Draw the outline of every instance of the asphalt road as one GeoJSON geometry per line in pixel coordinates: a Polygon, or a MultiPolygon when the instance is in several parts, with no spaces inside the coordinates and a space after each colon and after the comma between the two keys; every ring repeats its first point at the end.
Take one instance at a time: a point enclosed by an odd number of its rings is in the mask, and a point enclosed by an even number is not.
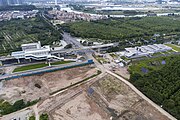
{"type": "Polygon", "coordinates": [[[93,56],[89,54],[89,57],[93,59],[95,64],[96,64],[96,65],[102,72],[106,72],[111,75],[117,78],[127,85],[137,94],[146,101],[159,111],[161,113],[166,116],[170,119],[173,120],[177,120],[177,119],[167,112],[162,108],[155,103],[147,97],[140,91],[132,84],[130,82],[114,73],[108,70],[96,60],[93,56]]]}
{"type": "Polygon", "coordinates": [[[0,80],[4,80],[3,79],[15,76],[25,74],[31,74],[39,72],[43,72],[49,70],[54,70],[54,69],[66,67],[76,65],[82,64],[88,62],[86,61],[84,62],[79,62],[81,63],[75,62],[74,62],[66,64],[56,65],[49,67],[49,66],[41,68],[30,70],[25,71],[23,72],[19,72],[11,74],[7,74],[2,76],[0,76],[0,80]]]}
{"type": "Polygon", "coordinates": [[[5,120],[15,120],[13,119],[20,120],[27,120],[27,119],[30,113],[31,115],[32,111],[33,110],[26,108],[24,109],[19,111],[6,115],[1,118],[0,119],[5,120]]]}
{"type": "Polygon", "coordinates": [[[95,64],[96,64],[96,65],[103,73],[106,72],[111,75],[117,78],[127,85],[137,94],[150,104],[155,108],[161,113],[166,116],[170,119],[173,120],[177,120],[177,119],[167,112],[162,108],[155,103],[147,97],[140,91],[132,84],[128,81],[114,73],[108,70],[96,60],[93,56],[89,54],[89,56],[88,54],[89,58],[93,59],[95,64]]]}
{"type": "Polygon", "coordinates": [[[82,46],[81,43],[77,41],[74,37],[70,36],[69,33],[63,32],[62,37],[63,35],[63,40],[66,41],[67,44],[71,44],[76,48],[83,48],[83,44],[82,46]]]}
{"type": "MultiPolygon", "coordinates": [[[[110,71],[105,69],[103,65],[102,65],[96,60],[95,59],[92,55],[91,52],[86,53],[88,52],[86,50],[84,51],[89,58],[93,59],[95,64],[97,67],[98,68],[104,73],[106,72],[111,75],[117,78],[123,82],[127,85],[137,94],[149,103],[160,112],[164,115],[168,117],[169,119],[174,120],[178,120],[175,118],[159,106],[152,101],[142,93],[128,81],[121,77],[110,71]]],[[[82,48],[83,46],[74,38],[69,35],[70,34],[64,33],[63,36],[65,41],[69,44],[71,43],[72,44],[76,47],[78,48],[82,48]]],[[[35,113],[37,114],[39,113],[35,113]]],[[[37,116],[39,115],[35,115],[37,116]]]]}

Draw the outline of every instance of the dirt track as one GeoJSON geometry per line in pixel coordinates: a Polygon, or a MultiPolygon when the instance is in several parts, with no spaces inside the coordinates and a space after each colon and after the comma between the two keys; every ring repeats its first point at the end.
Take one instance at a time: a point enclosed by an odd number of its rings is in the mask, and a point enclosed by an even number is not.
{"type": "Polygon", "coordinates": [[[106,120],[110,120],[111,117],[114,120],[168,120],[168,118],[164,116],[148,103],[145,101],[140,97],[126,85],[114,77],[110,76],[111,75],[107,75],[89,87],[92,88],[94,92],[90,95],[87,91],[88,87],[84,92],[82,92],[78,95],[70,100],[59,107],[55,108],[56,109],[52,111],[50,115],[53,120],[106,120]]]}
{"type": "Polygon", "coordinates": [[[77,82],[94,74],[97,70],[93,67],[87,66],[82,67],[69,69],[63,71],[59,71],[35,76],[21,78],[3,82],[3,90],[0,91],[0,97],[9,101],[13,102],[18,99],[22,98],[26,100],[34,100],[40,97],[43,99],[38,104],[36,110],[40,114],[44,112],[47,112],[52,120],[111,120],[109,119],[116,120],[170,120],[165,116],[164,116],[152,106],[135,93],[131,88],[122,82],[118,79],[106,73],[102,73],[102,74],[94,78],[85,84],[74,88],[69,89],[64,92],[61,92],[54,96],[50,96],[49,93],[56,90],[69,85],[73,83],[73,82],[77,82]],[[39,89],[35,84],[41,85],[39,89]],[[91,92],[88,91],[91,90],[91,92]]]}

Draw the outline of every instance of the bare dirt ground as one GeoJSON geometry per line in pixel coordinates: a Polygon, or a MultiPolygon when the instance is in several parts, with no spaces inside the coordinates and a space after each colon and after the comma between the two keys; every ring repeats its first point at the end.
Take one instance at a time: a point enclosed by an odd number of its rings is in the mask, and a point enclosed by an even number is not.
{"type": "Polygon", "coordinates": [[[127,79],[131,78],[130,77],[130,73],[128,71],[128,67],[124,67],[120,68],[117,68],[113,69],[116,70],[114,72],[119,75],[127,79]]]}
{"type": "Polygon", "coordinates": [[[106,73],[101,74],[94,78],[90,79],[90,81],[84,84],[77,87],[70,88],[65,91],[59,92],[53,95],[49,95],[49,93],[70,85],[74,83],[82,80],[94,74],[98,71],[93,67],[89,66],[84,66],[82,67],[74,68],[45,74],[21,78],[8,81],[3,81],[3,86],[0,90],[0,99],[4,99],[13,102],[19,99],[23,99],[28,101],[37,99],[42,98],[40,102],[37,104],[37,108],[36,112],[40,114],[44,113],[48,113],[51,120],[168,120],[167,116],[164,116],[158,111],[148,103],[139,96],[126,85],[122,82],[116,78],[106,73]],[[39,89],[36,85],[40,86],[39,89]]]}
{"type": "Polygon", "coordinates": [[[142,99],[133,91],[126,85],[117,79],[109,75],[106,75],[101,79],[90,86],[88,87],[76,96],[70,99],[56,108],[50,112],[51,119],[56,120],[111,120],[109,119],[116,120],[168,120],[168,118],[164,116],[160,113],[148,103],[142,99]],[[90,92],[87,90],[91,89],[92,91],[90,92]]]}
{"type": "MultiPolygon", "coordinates": [[[[117,79],[113,77],[108,75],[100,80],[101,81],[96,82],[92,87],[97,95],[101,96],[102,97],[97,97],[106,103],[106,108],[108,108],[108,111],[113,118],[117,120],[167,120],[167,118],[160,113],[154,108],[152,106],[142,99],[133,91],[126,85],[117,79]]],[[[96,96],[94,99],[97,98],[96,96]]]]}
{"type": "Polygon", "coordinates": [[[3,86],[1,90],[0,91],[0,99],[4,99],[9,101],[11,102],[15,102],[16,100],[23,99],[27,101],[31,101],[37,99],[39,99],[39,97],[44,98],[48,97],[51,92],[58,90],[64,87],[66,87],[74,83],[82,80],[96,73],[97,70],[93,67],[89,66],[82,66],[84,67],[80,67],[58,71],[50,73],[43,74],[34,76],[24,77],[7,81],[3,81],[3,86]]]}
{"type": "Polygon", "coordinates": [[[106,112],[101,109],[96,103],[89,98],[85,92],[84,92],[78,96],[74,99],[67,103],[59,109],[55,110],[55,111],[52,116],[54,120],[85,120],[104,120],[108,119],[106,112]]]}

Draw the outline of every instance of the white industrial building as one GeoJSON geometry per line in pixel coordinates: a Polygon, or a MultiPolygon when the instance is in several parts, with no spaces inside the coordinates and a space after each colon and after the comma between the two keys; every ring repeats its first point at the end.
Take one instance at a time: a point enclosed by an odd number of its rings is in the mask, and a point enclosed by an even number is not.
{"type": "Polygon", "coordinates": [[[17,59],[18,59],[18,60],[22,58],[27,59],[43,60],[44,59],[53,58],[61,60],[65,59],[64,58],[60,58],[53,55],[52,56],[50,52],[51,50],[50,46],[44,46],[42,47],[40,42],[36,43],[24,44],[21,45],[22,51],[12,52],[11,56],[12,56],[17,59]]]}
{"type": "Polygon", "coordinates": [[[167,51],[172,50],[172,48],[167,46],[163,44],[156,44],[152,45],[149,45],[145,46],[135,47],[125,48],[126,52],[125,50],[124,55],[125,56],[129,58],[135,58],[145,56],[151,55],[158,52],[163,52],[167,51]]]}

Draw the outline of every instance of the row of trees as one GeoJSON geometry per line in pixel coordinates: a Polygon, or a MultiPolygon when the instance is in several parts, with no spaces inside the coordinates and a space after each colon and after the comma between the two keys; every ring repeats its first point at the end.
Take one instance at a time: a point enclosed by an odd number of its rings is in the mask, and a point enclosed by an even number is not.
{"type": "Polygon", "coordinates": [[[14,6],[0,6],[0,11],[12,11],[16,10],[25,11],[29,11],[34,10],[37,8],[35,6],[31,5],[16,5],[14,6]]]}
{"type": "Polygon", "coordinates": [[[0,100],[0,115],[6,115],[19,110],[23,109],[23,108],[31,106],[37,103],[39,100],[31,101],[32,102],[28,101],[27,103],[23,101],[25,100],[19,100],[14,103],[15,104],[10,104],[9,102],[2,100],[0,100]]]}
{"type": "MultiPolygon", "coordinates": [[[[49,120],[48,114],[46,113],[42,113],[44,114],[41,114],[39,119],[42,120],[49,120]]],[[[35,116],[30,116],[29,120],[35,120],[35,116]]]]}
{"type": "MultiPolygon", "coordinates": [[[[173,115],[178,119],[180,119],[180,68],[180,56],[171,56],[166,59],[166,64],[161,67],[159,68],[161,69],[155,69],[145,74],[140,74],[140,73],[135,71],[131,71],[131,76],[130,81],[139,89],[146,95],[150,98],[155,102],[160,105],[162,105],[162,107],[173,115]]],[[[130,69],[133,70],[137,70],[135,69],[130,69]]],[[[136,65],[133,66],[136,67],[136,65]]]]}
{"type": "Polygon", "coordinates": [[[180,21],[175,17],[145,17],[143,18],[123,18],[115,19],[101,20],[88,22],[84,21],[74,22],[76,23],[70,23],[62,25],[63,29],[68,32],[75,36],[85,38],[95,38],[105,40],[109,40],[118,42],[129,41],[133,42],[134,40],[136,41],[145,43],[145,41],[153,42],[157,42],[161,43],[164,39],[164,35],[179,35],[180,33],[180,21]],[[155,37],[154,34],[157,34],[161,36],[159,37],[155,37]]]}
{"type": "Polygon", "coordinates": [[[52,46],[53,42],[59,41],[62,37],[59,31],[54,29],[51,25],[46,22],[42,17],[38,15],[36,18],[28,19],[24,20],[20,19],[16,19],[8,21],[1,21],[0,24],[0,53],[4,53],[13,51],[20,50],[20,48],[21,44],[33,42],[41,41],[42,45],[48,44],[52,46]],[[11,46],[10,44],[11,41],[11,46]]]}

